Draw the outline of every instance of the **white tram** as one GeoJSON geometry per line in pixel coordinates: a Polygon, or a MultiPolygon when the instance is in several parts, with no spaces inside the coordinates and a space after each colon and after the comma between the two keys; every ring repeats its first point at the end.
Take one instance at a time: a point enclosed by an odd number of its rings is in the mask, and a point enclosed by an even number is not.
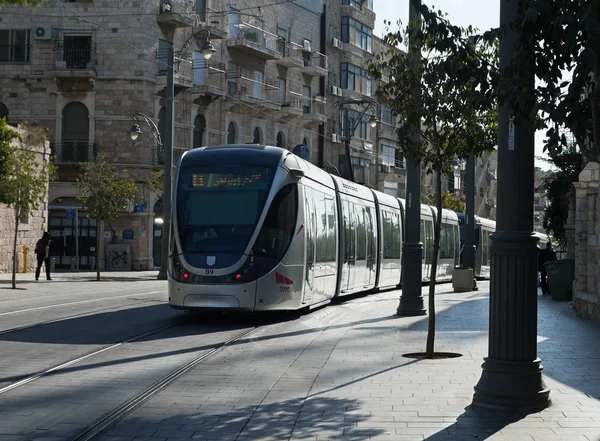
{"type": "MultiPolygon", "coordinates": [[[[332,175],[282,148],[256,145],[227,145],[199,148],[186,152],[180,161],[175,186],[170,249],[168,290],[170,306],[180,309],[227,309],[251,311],[290,310],[315,307],[331,301],[334,297],[400,286],[404,211],[404,201],[332,175]]],[[[451,270],[459,263],[459,231],[457,213],[443,209],[441,244],[438,280],[451,280],[451,270]]],[[[423,263],[424,282],[429,276],[436,209],[422,205],[421,236],[424,244],[423,263]]]]}

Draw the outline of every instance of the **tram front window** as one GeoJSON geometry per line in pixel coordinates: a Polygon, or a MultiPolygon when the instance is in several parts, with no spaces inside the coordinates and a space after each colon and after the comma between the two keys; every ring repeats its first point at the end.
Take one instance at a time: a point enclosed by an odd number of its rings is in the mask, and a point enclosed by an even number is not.
{"type": "Polygon", "coordinates": [[[188,256],[189,260],[194,261],[193,255],[204,254],[242,254],[247,246],[265,204],[272,178],[275,170],[264,166],[242,165],[238,166],[192,166],[181,169],[177,190],[176,203],[178,232],[183,254],[188,256]]]}

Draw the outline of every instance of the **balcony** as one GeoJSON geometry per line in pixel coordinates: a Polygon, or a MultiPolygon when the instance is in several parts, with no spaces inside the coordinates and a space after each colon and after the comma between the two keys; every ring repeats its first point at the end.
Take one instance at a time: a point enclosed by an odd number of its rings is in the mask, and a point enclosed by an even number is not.
{"type": "Polygon", "coordinates": [[[95,70],[96,56],[96,48],[94,42],[89,38],[84,44],[80,44],[74,47],[69,41],[65,42],[56,42],[54,47],[55,55],[55,67],[53,74],[60,90],[69,90],[88,91],[93,89],[95,80],[97,75],[95,70]]]}
{"type": "Polygon", "coordinates": [[[75,163],[88,162],[96,157],[97,153],[97,147],[95,143],[91,143],[87,140],[63,140],[62,143],[50,143],[51,154],[56,163],[75,163]]]}
{"type": "Polygon", "coordinates": [[[302,97],[300,93],[289,92],[282,101],[281,106],[281,115],[285,118],[293,119],[294,118],[301,118],[304,114],[302,106],[302,97]]]}
{"type": "Polygon", "coordinates": [[[209,103],[218,98],[226,96],[227,92],[226,69],[224,63],[210,63],[203,59],[197,59],[193,61],[192,69],[193,71],[193,84],[190,93],[198,97],[193,100],[198,103],[209,103]]]}
{"type": "Polygon", "coordinates": [[[227,94],[231,99],[233,105],[240,104],[250,104],[243,107],[242,110],[254,110],[259,112],[268,111],[279,111],[281,108],[281,104],[278,98],[279,92],[279,83],[270,79],[263,79],[263,73],[239,68],[227,71],[227,94]],[[238,103],[234,102],[238,99],[238,103]]]}
{"type": "Polygon", "coordinates": [[[371,28],[373,28],[375,24],[375,19],[376,17],[371,5],[370,7],[364,4],[362,5],[354,1],[350,0],[348,5],[342,4],[340,10],[340,16],[348,16],[366,25],[371,28]]]}
{"type": "Polygon", "coordinates": [[[282,54],[279,51],[278,42],[281,38],[271,33],[267,32],[256,26],[245,23],[239,23],[231,26],[230,32],[227,41],[227,47],[231,50],[237,50],[252,57],[258,58],[264,60],[278,60],[282,58],[282,54]]]}
{"type": "Polygon", "coordinates": [[[284,67],[293,68],[300,68],[304,67],[304,62],[302,54],[303,47],[298,44],[290,42],[286,42],[283,40],[278,40],[277,45],[278,45],[278,49],[282,56],[282,59],[276,60],[276,64],[284,67]]]}
{"type": "Polygon", "coordinates": [[[303,51],[303,62],[302,73],[311,76],[328,76],[328,57],[325,55],[318,52],[309,52],[303,51]]]}
{"type": "MultiPolygon", "coordinates": [[[[188,89],[193,86],[192,65],[191,55],[188,53],[182,53],[178,50],[174,54],[173,70],[174,68],[174,90],[175,96],[184,89],[188,89]]],[[[156,82],[156,95],[166,96],[167,80],[168,67],[170,63],[168,59],[168,49],[164,48],[160,48],[156,54],[157,63],[156,82]]]]}
{"type": "Polygon", "coordinates": [[[190,3],[186,2],[176,2],[169,0],[161,0],[157,17],[157,23],[161,26],[172,28],[194,27],[195,23],[195,20],[189,7],[190,3]]]}
{"type": "Polygon", "coordinates": [[[318,96],[311,100],[303,99],[302,104],[302,108],[303,114],[301,120],[306,124],[318,123],[319,124],[327,122],[326,109],[326,101],[324,97],[318,96]]]}

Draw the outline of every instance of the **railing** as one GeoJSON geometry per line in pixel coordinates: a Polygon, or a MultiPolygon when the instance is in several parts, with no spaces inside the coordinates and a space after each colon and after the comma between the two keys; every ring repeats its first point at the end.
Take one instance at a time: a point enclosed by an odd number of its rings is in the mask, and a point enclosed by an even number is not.
{"type": "Polygon", "coordinates": [[[303,46],[299,44],[291,42],[287,42],[280,38],[277,42],[277,48],[278,52],[280,52],[283,57],[289,57],[296,58],[301,61],[302,59],[303,46]]]}
{"type": "Polygon", "coordinates": [[[325,55],[318,52],[310,52],[304,51],[302,56],[304,63],[304,67],[316,67],[321,68],[327,70],[328,68],[328,57],[325,55]]]}
{"type": "Polygon", "coordinates": [[[283,98],[280,93],[280,98],[279,102],[282,107],[290,108],[291,109],[302,110],[302,98],[301,94],[293,92],[288,92],[283,98]]]}
{"type": "MultiPolygon", "coordinates": [[[[174,76],[179,78],[192,79],[192,59],[190,53],[178,51],[174,51],[174,58],[173,62],[174,76]]],[[[168,48],[161,48],[156,50],[157,68],[156,76],[166,76],[169,68],[170,61],[168,58],[168,48]]]]}
{"type": "Polygon", "coordinates": [[[14,44],[10,45],[0,45],[0,62],[29,62],[30,58],[30,50],[31,46],[23,44],[14,44]]]}
{"type": "Polygon", "coordinates": [[[94,69],[93,65],[96,52],[95,42],[90,41],[89,45],[81,48],[76,48],[66,47],[63,42],[57,42],[55,45],[55,51],[57,54],[57,62],[64,63],[64,65],[58,64],[57,68],[64,66],[64,68],[72,70],[79,69],[94,69]]]}
{"type": "Polygon", "coordinates": [[[192,65],[193,77],[193,86],[207,86],[216,88],[224,91],[226,87],[226,68],[224,63],[211,63],[205,60],[194,60],[192,65]]]}
{"type": "Polygon", "coordinates": [[[64,140],[59,143],[50,143],[51,154],[56,162],[63,163],[68,163],[87,162],[93,159],[97,156],[97,146],[95,143],[91,143],[87,140],[64,140]]]}
{"type": "Polygon", "coordinates": [[[263,79],[256,77],[256,73],[246,69],[239,68],[227,70],[227,95],[239,95],[253,98],[254,100],[259,101],[275,103],[279,103],[278,97],[280,86],[279,82],[271,79],[263,79]]]}
{"type": "Polygon", "coordinates": [[[278,36],[251,24],[242,22],[243,23],[234,24],[230,25],[229,39],[238,40],[242,41],[244,44],[248,44],[274,51],[279,51],[282,39],[278,36]]]}

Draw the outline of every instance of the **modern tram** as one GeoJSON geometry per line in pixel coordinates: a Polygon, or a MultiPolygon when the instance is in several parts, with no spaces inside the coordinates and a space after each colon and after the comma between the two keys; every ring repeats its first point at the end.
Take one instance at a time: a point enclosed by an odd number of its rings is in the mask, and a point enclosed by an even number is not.
{"type": "MultiPolygon", "coordinates": [[[[369,292],[398,287],[401,283],[401,267],[405,201],[329,174],[323,170],[282,148],[256,145],[225,145],[198,148],[186,152],[180,160],[175,185],[170,239],[168,292],[170,306],[185,310],[230,310],[253,311],[290,310],[316,307],[330,302],[333,298],[361,292],[369,292]]],[[[453,269],[460,263],[459,215],[445,208],[442,212],[442,228],[436,281],[450,281],[453,269]]],[[[433,226],[438,213],[434,207],[421,205],[421,240],[424,245],[422,260],[423,280],[428,281],[432,264],[433,226]]]]}

